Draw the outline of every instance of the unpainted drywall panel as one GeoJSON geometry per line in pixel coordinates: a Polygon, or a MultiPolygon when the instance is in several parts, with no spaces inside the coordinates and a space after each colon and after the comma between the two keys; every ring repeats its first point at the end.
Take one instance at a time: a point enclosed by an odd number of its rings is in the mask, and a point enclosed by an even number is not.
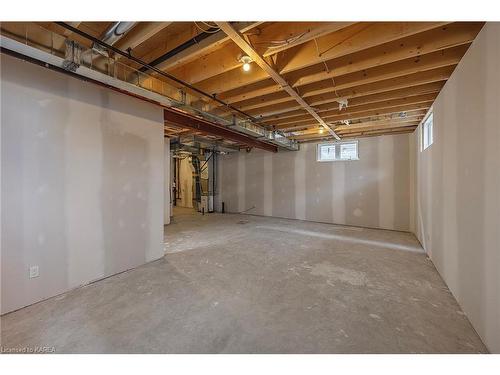
{"type": "Polygon", "coordinates": [[[420,126],[413,138],[414,185],[413,212],[414,230],[436,267],[490,351],[500,353],[500,153],[500,39],[500,23],[487,23],[473,43],[434,103],[434,144],[421,152],[420,142],[422,131],[420,126]]]}
{"type": "Polygon", "coordinates": [[[227,212],[245,212],[253,214],[343,224],[401,230],[405,231],[409,230],[410,172],[409,134],[359,139],[359,149],[360,161],[316,162],[316,144],[303,144],[298,152],[281,151],[275,154],[258,150],[244,151],[219,157],[219,170],[221,174],[221,192],[220,201],[224,201],[227,212]]]}
{"type": "Polygon", "coordinates": [[[161,109],[152,105],[2,54],[1,58],[2,196],[1,258],[2,276],[2,313],[14,310],[89,282],[139,265],[163,256],[163,122],[161,109]],[[29,266],[39,266],[39,277],[29,279],[29,266]]]}

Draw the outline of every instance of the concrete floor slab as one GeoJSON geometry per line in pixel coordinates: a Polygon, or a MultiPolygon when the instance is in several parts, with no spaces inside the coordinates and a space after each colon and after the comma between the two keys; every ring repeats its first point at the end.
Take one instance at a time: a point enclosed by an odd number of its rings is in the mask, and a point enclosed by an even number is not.
{"type": "Polygon", "coordinates": [[[165,244],[166,256],[160,260],[2,316],[2,344],[3,348],[46,346],[54,347],[57,353],[483,353],[487,350],[419,244],[413,234],[247,215],[195,214],[192,210],[175,209],[173,224],[166,227],[165,244]]]}

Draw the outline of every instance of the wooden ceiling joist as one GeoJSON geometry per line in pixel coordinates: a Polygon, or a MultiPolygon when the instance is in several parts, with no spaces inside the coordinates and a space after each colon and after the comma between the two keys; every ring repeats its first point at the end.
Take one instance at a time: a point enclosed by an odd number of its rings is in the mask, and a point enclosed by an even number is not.
{"type": "MultiPolygon", "coordinates": [[[[257,52],[262,56],[267,57],[309,41],[313,38],[334,32],[351,24],[347,22],[277,22],[254,25],[250,27],[241,27],[241,23],[234,23],[230,25],[251,42],[257,52]],[[275,43],[281,43],[274,47],[275,43]]],[[[181,64],[171,72],[180,78],[194,84],[200,84],[206,80],[224,80],[228,77],[217,77],[218,75],[231,74],[236,78],[238,74],[237,68],[241,65],[238,60],[239,47],[232,43],[223,43],[224,48],[212,48],[204,53],[198,55],[197,61],[192,61],[188,64],[181,64]]],[[[223,33],[216,33],[212,38],[217,38],[226,42],[229,38],[223,33]]],[[[270,78],[264,71],[257,69],[254,71],[260,71],[262,78],[270,78]]],[[[170,68],[160,65],[164,69],[170,68]]]]}
{"type": "MultiPolygon", "coordinates": [[[[413,124],[413,125],[392,128],[382,129],[376,129],[363,131],[359,131],[343,134],[342,133],[342,138],[352,138],[356,137],[373,135],[388,134],[400,134],[413,132],[416,128],[418,124],[417,125],[413,124]]],[[[327,135],[321,134],[315,134],[313,135],[301,136],[294,138],[298,141],[310,141],[327,140],[332,138],[327,135]]]]}
{"type": "MultiPolygon", "coordinates": [[[[332,109],[319,112],[324,119],[329,119],[335,116],[347,116],[365,112],[372,110],[396,107],[400,107],[404,105],[409,105],[430,102],[432,103],[437,95],[437,93],[429,93],[431,94],[426,94],[395,99],[382,101],[380,102],[364,104],[339,110],[339,108],[332,109]]],[[[273,126],[279,126],[283,124],[302,122],[310,118],[306,115],[300,115],[292,117],[277,120],[267,123],[263,123],[264,125],[273,126]]]]}
{"type": "Polygon", "coordinates": [[[356,133],[347,134],[346,133],[345,138],[352,138],[361,137],[374,136],[384,134],[393,134],[391,135],[404,134],[411,133],[417,128],[416,124],[415,126],[411,126],[402,128],[384,129],[380,130],[365,131],[356,133]]]}
{"type": "Polygon", "coordinates": [[[269,57],[285,50],[302,44],[352,25],[354,22],[274,22],[263,30],[263,37],[252,44],[270,44],[262,54],[263,57],[269,57]],[[278,45],[272,45],[270,42],[278,43],[278,45]],[[281,43],[276,42],[281,40],[281,43]]]}
{"type": "MultiPolygon", "coordinates": [[[[197,81],[194,77],[194,72],[199,71],[201,67],[210,65],[210,54],[216,52],[224,52],[223,47],[228,47],[228,43],[230,39],[227,35],[222,32],[218,32],[211,35],[179,53],[174,57],[163,62],[157,66],[160,69],[168,71],[182,79],[184,77],[188,82],[193,83],[197,81]],[[200,60],[206,63],[200,65],[200,60]]],[[[234,24],[240,33],[248,32],[262,24],[262,22],[238,22],[234,24]]],[[[222,63],[221,56],[216,56],[214,60],[222,63]]],[[[233,55],[228,59],[233,60],[237,57],[233,55]]]]}
{"type": "MultiPolygon", "coordinates": [[[[322,95],[328,95],[336,92],[340,98],[347,98],[355,96],[360,93],[367,94],[407,87],[446,80],[449,78],[455,67],[451,66],[442,68],[426,71],[384,80],[362,85],[358,85],[354,81],[350,88],[339,90],[325,89],[318,93],[309,96],[316,98],[322,95]]],[[[282,98],[277,100],[277,101],[282,103],[288,101],[282,98]]],[[[279,98],[282,95],[278,95],[279,98]]]]}
{"type": "MultiPolygon", "coordinates": [[[[362,93],[355,95],[349,97],[348,106],[351,107],[363,104],[373,103],[391,99],[395,99],[412,96],[439,92],[445,83],[441,81],[432,83],[404,88],[399,88],[394,90],[384,91],[366,95],[362,93]]],[[[276,119],[290,117],[304,113],[298,106],[291,107],[287,102],[285,103],[277,104],[263,107],[259,107],[255,109],[247,109],[246,112],[251,115],[257,116],[261,114],[263,120],[272,118],[276,119]]],[[[308,100],[308,102],[315,110],[320,111],[335,108],[338,104],[339,97],[334,93],[320,94],[318,100],[308,100]]]]}
{"type": "MultiPolygon", "coordinates": [[[[388,96],[387,98],[381,97],[368,100],[351,103],[350,107],[339,110],[338,106],[333,106],[330,104],[322,105],[315,107],[319,115],[325,118],[331,115],[338,114],[346,114],[357,113],[368,110],[379,108],[381,109],[405,104],[409,104],[432,101],[436,98],[438,91],[436,91],[418,95],[399,95],[395,97],[388,96]]],[[[282,118],[265,124],[269,124],[278,125],[282,123],[286,123],[295,122],[300,119],[301,120],[306,118],[305,115],[297,114],[299,115],[282,118]]],[[[373,95],[375,98],[377,95],[373,95]]]]}
{"type": "Polygon", "coordinates": [[[333,127],[327,124],[305,101],[270,65],[263,57],[259,55],[251,45],[244,39],[242,35],[227,22],[217,22],[218,26],[245,52],[246,52],[251,59],[262,69],[267,72],[274,81],[279,85],[292,97],[313,117],[333,136],[338,139],[340,139],[334,131],[333,127]]]}
{"type": "MultiPolygon", "coordinates": [[[[330,59],[319,59],[316,53],[308,59],[316,61],[311,65],[298,66],[296,70],[286,73],[280,71],[284,78],[293,86],[316,82],[333,76],[346,74],[374,67],[464,44],[469,44],[475,37],[481,28],[483,23],[475,23],[459,22],[435,28],[422,33],[404,37],[377,45],[373,41],[373,46],[353,53],[334,57],[330,59]]],[[[221,97],[229,97],[265,87],[274,86],[274,82],[261,70],[257,69],[243,75],[236,71],[232,70],[223,75],[215,76],[205,81],[198,83],[199,87],[211,93],[215,93],[221,97]]],[[[286,58],[280,56],[280,62],[286,58]]]]}
{"type": "MultiPolygon", "coordinates": [[[[349,113],[344,113],[327,117],[325,117],[325,121],[332,122],[339,122],[347,120],[351,121],[366,117],[371,117],[392,114],[404,113],[408,111],[419,110],[426,110],[431,107],[432,102],[424,102],[422,103],[410,104],[402,105],[394,107],[380,108],[369,110],[361,112],[349,113]]],[[[298,121],[279,124],[275,125],[273,129],[289,129],[298,128],[304,126],[304,124],[308,124],[305,120],[299,120],[298,121]]]]}
{"type": "MultiPolygon", "coordinates": [[[[402,121],[409,121],[414,120],[418,118],[420,119],[424,117],[426,113],[427,109],[419,109],[401,112],[389,113],[374,115],[363,116],[349,121],[352,126],[360,126],[364,123],[376,122],[381,121],[395,122],[402,121]]],[[[309,130],[313,129],[315,130],[319,130],[317,124],[313,123],[303,123],[299,124],[294,124],[290,127],[284,127],[279,129],[286,133],[309,130]]],[[[339,125],[340,128],[345,125],[339,125]]]]}
{"type": "Polygon", "coordinates": [[[122,50],[132,50],[172,24],[172,22],[142,22],[137,25],[131,30],[121,39],[116,43],[116,47],[122,50]]]}
{"type": "MultiPolygon", "coordinates": [[[[422,118],[483,26],[483,22],[237,22],[202,23],[210,29],[210,33],[204,33],[197,22],[140,22],[115,45],[122,50],[130,48],[135,56],[149,62],[158,61],[157,67],[250,115],[266,128],[294,132],[292,136],[302,142],[332,138],[325,128],[342,138],[386,134],[398,134],[411,131],[422,118]],[[240,58],[242,54],[248,54],[254,61],[250,72],[242,72],[240,58]],[[339,103],[347,100],[347,108],[339,109],[339,103]]],[[[229,117],[228,111],[218,103],[188,90],[189,102],[222,117],[229,117]]],[[[77,27],[97,37],[109,26],[110,22],[81,22],[77,27]]],[[[79,41],[77,33],[68,33],[55,24],[45,22],[40,24],[66,37],[79,41]]],[[[166,129],[166,135],[200,131],[184,127],[184,129],[166,129]]],[[[12,23],[1,28],[15,34],[16,26],[12,23]]],[[[175,92],[182,87],[169,83],[175,92]]],[[[120,62],[136,66],[122,57],[120,62]]]]}
{"type": "MultiPolygon", "coordinates": [[[[397,39],[434,28],[441,26],[445,23],[428,22],[422,23],[392,22],[394,23],[384,23],[382,26],[377,23],[356,23],[350,26],[300,45],[281,52],[277,58],[279,73],[288,79],[287,74],[288,73],[315,65],[322,66],[330,59],[348,55],[358,51],[382,44],[397,39]]],[[[218,96],[228,98],[236,93],[230,93],[223,92],[206,87],[199,85],[210,92],[217,93],[218,96]]],[[[254,88],[248,86],[251,82],[241,82],[240,88],[250,90],[254,88]]],[[[268,77],[261,74],[257,82],[268,77]]],[[[221,65],[227,65],[226,60],[221,60],[221,65]]],[[[273,85],[272,80],[267,80],[267,84],[273,85]]],[[[224,77],[218,77],[223,81],[229,81],[224,77]]],[[[290,83],[294,84],[294,77],[291,77],[290,83]]]]}
{"type": "Polygon", "coordinates": [[[296,51],[288,50],[284,52],[291,55],[283,69],[281,73],[285,73],[309,66],[337,57],[351,54],[366,49],[396,40],[445,26],[447,22],[379,22],[367,23],[361,22],[353,25],[338,32],[327,35],[312,42],[301,45],[296,51]]]}
{"type": "MultiPolygon", "coordinates": [[[[347,74],[301,86],[296,86],[295,89],[305,98],[324,93],[337,91],[352,87],[390,79],[449,66],[453,66],[457,64],[465,53],[469,45],[464,45],[424,55],[414,58],[407,59],[357,72],[347,74]]],[[[235,101],[234,98],[225,98],[226,101],[243,110],[253,109],[255,105],[264,103],[268,104],[279,103],[289,100],[285,92],[273,89],[274,92],[266,95],[261,95],[240,101],[235,101]]]]}
{"type": "MultiPolygon", "coordinates": [[[[402,117],[396,116],[379,119],[375,120],[365,119],[364,121],[349,123],[349,125],[342,124],[336,127],[336,131],[340,132],[352,129],[362,129],[368,127],[374,127],[385,126],[393,124],[407,123],[416,122],[420,121],[425,115],[420,114],[418,115],[414,115],[402,117]]],[[[319,130],[321,130],[320,127],[315,126],[300,130],[295,130],[287,133],[287,134],[298,135],[309,134],[313,134],[319,130]]]]}

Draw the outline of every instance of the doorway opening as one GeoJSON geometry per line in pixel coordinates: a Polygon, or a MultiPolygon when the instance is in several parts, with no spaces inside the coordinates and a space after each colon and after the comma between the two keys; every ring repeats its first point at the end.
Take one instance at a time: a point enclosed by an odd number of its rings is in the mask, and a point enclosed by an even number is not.
{"type": "Polygon", "coordinates": [[[172,208],[173,218],[180,212],[197,212],[203,214],[214,212],[214,197],[216,189],[216,161],[217,155],[215,151],[203,149],[196,150],[176,149],[174,148],[172,152],[172,180],[171,182],[172,208]]]}

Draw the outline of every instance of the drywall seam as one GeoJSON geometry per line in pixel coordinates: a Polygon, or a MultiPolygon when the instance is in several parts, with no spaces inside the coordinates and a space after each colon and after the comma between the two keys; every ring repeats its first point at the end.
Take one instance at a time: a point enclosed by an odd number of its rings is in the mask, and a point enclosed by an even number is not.
{"type": "Polygon", "coordinates": [[[408,197],[410,174],[405,172],[402,176],[395,176],[395,170],[409,170],[409,134],[391,136],[359,139],[360,160],[336,162],[316,162],[316,144],[303,145],[299,151],[293,152],[282,151],[275,154],[255,150],[224,155],[219,158],[219,164],[224,171],[223,181],[224,197],[228,212],[240,212],[259,202],[254,196],[256,191],[263,191],[263,207],[248,212],[270,216],[349,225],[405,231],[409,231],[409,203],[401,201],[400,197],[408,197]],[[403,224],[395,222],[395,218],[404,218],[403,224]],[[245,176],[251,176],[253,181],[245,181],[245,176]],[[395,144],[400,155],[395,155],[395,144]]]}

